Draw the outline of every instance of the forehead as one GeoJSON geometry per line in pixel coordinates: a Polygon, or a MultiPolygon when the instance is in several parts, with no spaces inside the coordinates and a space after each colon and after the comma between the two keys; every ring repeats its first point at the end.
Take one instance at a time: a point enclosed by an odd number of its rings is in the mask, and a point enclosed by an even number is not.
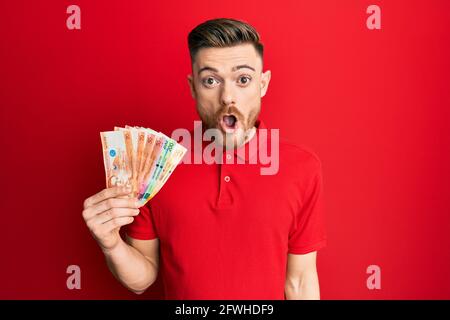
{"type": "Polygon", "coordinates": [[[194,70],[198,70],[204,67],[211,67],[219,70],[220,71],[230,71],[234,66],[247,64],[253,67],[257,70],[261,70],[262,64],[262,60],[261,58],[252,44],[241,44],[232,47],[216,48],[215,47],[209,48],[202,48],[197,52],[193,66],[194,70]]]}

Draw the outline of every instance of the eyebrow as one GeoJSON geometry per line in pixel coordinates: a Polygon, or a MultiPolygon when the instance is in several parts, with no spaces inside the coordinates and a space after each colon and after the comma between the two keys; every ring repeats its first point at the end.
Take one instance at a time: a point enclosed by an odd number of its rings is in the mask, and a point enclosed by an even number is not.
{"type": "MultiPolygon", "coordinates": [[[[244,65],[239,65],[232,68],[232,70],[233,72],[244,68],[251,69],[249,70],[255,71],[255,69],[249,65],[243,64],[244,65]]],[[[204,71],[208,71],[217,72],[215,73],[220,72],[215,68],[207,66],[204,67],[203,67],[198,71],[198,75],[199,74],[204,71]]]]}

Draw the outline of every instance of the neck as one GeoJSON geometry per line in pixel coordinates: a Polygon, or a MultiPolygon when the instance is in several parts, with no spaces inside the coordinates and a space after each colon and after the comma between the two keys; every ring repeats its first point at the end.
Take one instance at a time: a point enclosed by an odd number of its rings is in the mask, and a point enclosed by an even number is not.
{"type": "Polygon", "coordinates": [[[228,145],[222,146],[226,149],[228,149],[228,147],[232,147],[230,148],[233,149],[239,148],[243,146],[253,138],[256,132],[256,127],[254,126],[246,131],[244,134],[244,140],[241,144],[237,145],[233,144],[230,146],[228,145]]]}
{"type": "Polygon", "coordinates": [[[256,132],[256,128],[254,125],[253,127],[249,129],[246,133],[245,139],[243,144],[244,144],[251,140],[252,139],[256,132]]]}

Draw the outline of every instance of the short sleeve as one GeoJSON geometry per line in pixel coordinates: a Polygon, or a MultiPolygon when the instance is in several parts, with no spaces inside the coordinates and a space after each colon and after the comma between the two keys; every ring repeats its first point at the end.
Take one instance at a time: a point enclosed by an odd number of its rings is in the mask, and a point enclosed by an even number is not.
{"type": "Polygon", "coordinates": [[[132,223],[126,226],[126,234],[130,237],[135,239],[144,240],[150,240],[158,238],[155,226],[155,222],[153,212],[150,206],[147,204],[139,209],[140,213],[137,215],[132,223]]]}
{"type": "Polygon", "coordinates": [[[304,254],[318,250],[326,246],[326,234],[323,205],[323,184],[321,164],[319,160],[315,167],[312,180],[311,178],[308,186],[306,186],[302,201],[301,207],[294,220],[293,225],[290,231],[288,245],[288,253],[295,254],[304,254]]]}

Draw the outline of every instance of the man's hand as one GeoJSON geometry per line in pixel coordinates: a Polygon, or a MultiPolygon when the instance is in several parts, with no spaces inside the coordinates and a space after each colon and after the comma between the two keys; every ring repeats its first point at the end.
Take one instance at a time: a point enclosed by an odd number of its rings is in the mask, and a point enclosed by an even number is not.
{"type": "Polygon", "coordinates": [[[84,209],[82,214],[88,228],[104,252],[114,249],[122,240],[119,233],[120,227],[132,223],[135,216],[139,214],[137,199],[133,198],[128,198],[132,190],[124,187],[113,187],[105,189],[98,193],[88,198],[84,202],[84,209]]]}
{"type": "Polygon", "coordinates": [[[90,231],[102,249],[106,259],[108,267],[115,277],[126,287],[130,290],[138,294],[144,292],[155,280],[158,273],[159,259],[158,252],[159,244],[158,239],[148,240],[134,240],[130,239],[131,245],[128,245],[120,236],[119,231],[122,226],[132,223],[135,216],[139,214],[137,198],[130,198],[131,190],[124,187],[113,187],[105,189],[98,193],[90,197],[84,201],[83,217],[90,231]]]}

